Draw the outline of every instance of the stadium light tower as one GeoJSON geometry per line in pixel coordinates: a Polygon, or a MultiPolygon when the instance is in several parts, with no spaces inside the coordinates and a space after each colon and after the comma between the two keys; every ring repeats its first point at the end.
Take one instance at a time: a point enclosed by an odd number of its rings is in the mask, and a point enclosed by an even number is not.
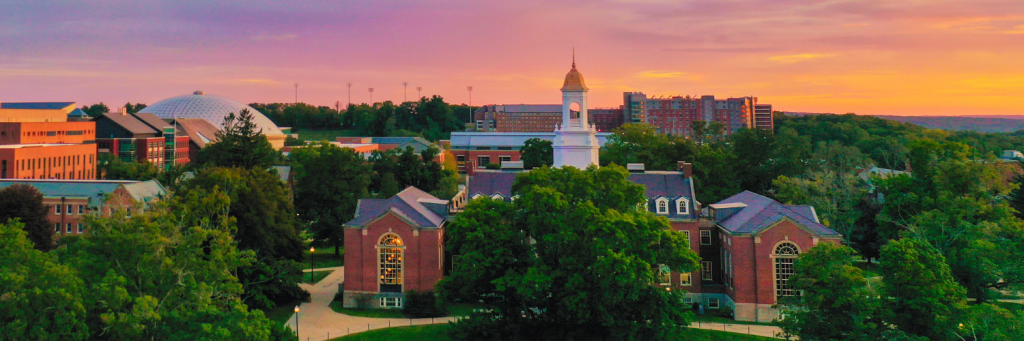
{"type": "Polygon", "coordinates": [[[422,87],[416,87],[417,93],[417,100],[422,99],[421,93],[422,87]]]}
{"type": "Polygon", "coordinates": [[[295,90],[295,104],[297,104],[298,89],[299,85],[300,84],[296,83],[294,84],[295,90]]]}
{"type": "Polygon", "coordinates": [[[351,93],[352,83],[347,83],[348,91],[348,105],[351,105],[351,93]]]}
{"type": "Polygon", "coordinates": [[[374,88],[370,88],[368,89],[370,96],[370,105],[373,106],[373,102],[372,95],[373,97],[374,88]]]}
{"type": "Polygon", "coordinates": [[[472,86],[468,86],[467,89],[469,93],[469,107],[472,108],[472,94],[473,88],[472,86]]]}
{"type": "Polygon", "coordinates": [[[403,102],[407,102],[407,88],[408,82],[403,82],[403,102]]]}

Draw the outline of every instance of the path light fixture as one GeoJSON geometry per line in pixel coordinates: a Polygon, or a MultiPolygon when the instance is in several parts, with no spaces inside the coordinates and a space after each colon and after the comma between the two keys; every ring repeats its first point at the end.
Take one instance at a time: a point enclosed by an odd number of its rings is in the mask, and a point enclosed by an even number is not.
{"type": "Polygon", "coordinates": [[[300,310],[299,306],[295,306],[294,308],[295,318],[295,322],[296,332],[295,330],[296,338],[300,337],[299,336],[299,329],[298,316],[300,312],[300,310]]]}
{"type": "Polygon", "coordinates": [[[314,263],[314,255],[315,249],[314,247],[310,247],[310,258],[311,262],[310,281],[310,285],[315,284],[314,281],[314,268],[315,270],[314,263]]]}

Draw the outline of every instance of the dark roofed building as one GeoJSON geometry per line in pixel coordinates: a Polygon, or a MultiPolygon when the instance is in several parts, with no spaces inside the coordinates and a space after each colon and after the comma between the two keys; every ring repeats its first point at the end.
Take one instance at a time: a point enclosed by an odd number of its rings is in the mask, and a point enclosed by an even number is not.
{"type": "Polygon", "coordinates": [[[174,126],[152,114],[143,113],[129,114],[123,107],[119,112],[101,114],[92,120],[96,123],[96,140],[99,154],[111,154],[126,162],[149,162],[160,168],[187,164],[190,160],[188,150],[188,136],[176,136],[174,126]]]}
{"type": "Polygon", "coordinates": [[[374,295],[371,306],[382,308],[403,308],[404,292],[411,290],[422,291],[431,290],[442,277],[443,263],[443,229],[448,221],[448,200],[439,199],[414,187],[409,187],[389,199],[361,199],[358,203],[355,218],[344,225],[346,258],[344,292],[344,307],[357,307],[356,296],[364,294],[374,295]]]}
{"type": "Polygon", "coordinates": [[[62,110],[75,105],[75,102],[5,102],[0,104],[0,109],[19,109],[42,110],[62,110]]]}
{"type": "Polygon", "coordinates": [[[821,224],[812,206],[786,205],[749,191],[745,191],[714,204],[709,205],[707,211],[708,227],[701,230],[699,238],[702,249],[706,247],[718,250],[718,254],[710,257],[701,254],[703,261],[715,265],[702,269],[702,278],[710,278],[709,290],[701,290],[703,296],[714,297],[723,305],[733,306],[736,320],[768,322],[780,317],[775,307],[781,297],[798,295],[788,281],[793,272],[793,262],[799,254],[822,242],[840,244],[842,238],[840,234],[821,224]],[[712,289],[721,289],[719,293],[712,289]]]}

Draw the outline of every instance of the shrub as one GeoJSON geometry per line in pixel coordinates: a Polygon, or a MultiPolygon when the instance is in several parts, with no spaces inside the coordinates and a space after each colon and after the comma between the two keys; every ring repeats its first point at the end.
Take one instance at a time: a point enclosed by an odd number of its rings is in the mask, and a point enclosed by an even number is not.
{"type": "Polygon", "coordinates": [[[719,315],[722,317],[729,318],[733,318],[734,314],[734,309],[730,306],[724,306],[719,309],[719,315]]]}
{"type": "Polygon", "coordinates": [[[405,298],[403,304],[404,309],[402,313],[411,318],[439,317],[448,315],[448,310],[446,305],[438,299],[433,291],[425,291],[421,292],[413,291],[409,291],[405,293],[405,298]]]}
{"type": "Polygon", "coordinates": [[[372,307],[372,303],[376,296],[376,295],[368,293],[357,293],[353,297],[356,303],[356,309],[369,309],[372,307]]]}
{"type": "Polygon", "coordinates": [[[497,163],[490,163],[486,165],[485,164],[485,168],[494,170],[501,169],[501,165],[497,163]]]}
{"type": "Polygon", "coordinates": [[[339,290],[334,296],[333,300],[331,301],[338,302],[344,302],[344,292],[343,290],[339,290]]]}

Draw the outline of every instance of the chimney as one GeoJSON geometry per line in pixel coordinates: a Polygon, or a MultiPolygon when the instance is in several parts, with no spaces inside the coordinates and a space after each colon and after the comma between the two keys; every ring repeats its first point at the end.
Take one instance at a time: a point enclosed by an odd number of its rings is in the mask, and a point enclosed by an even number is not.
{"type": "Polygon", "coordinates": [[[683,173],[684,178],[692,178],[692,164],[684,161],[678,161],[677,163],[677,167],[679,171],[683,173]]]}
{"type": "Polygon", "coordinates": [[[120,114],[123,116],[127,116],[127,108],[125,107],[121,107],[118,109],[120,114]]]}
{"type": "Polygon", "coordinates": [[[642,163],[628,163],[626,169],[627,167],[628,172],[633,173],[644,173],[645,171],[645,165],[642,163]]]}
{"type": "Polygon", "coordinates": [[[468,176],[473,176],[475,172],[476,165],[474,164],[477,163],[473,160],[467,160],[466,162],[465,160],[466,174],[468,176]]]}

